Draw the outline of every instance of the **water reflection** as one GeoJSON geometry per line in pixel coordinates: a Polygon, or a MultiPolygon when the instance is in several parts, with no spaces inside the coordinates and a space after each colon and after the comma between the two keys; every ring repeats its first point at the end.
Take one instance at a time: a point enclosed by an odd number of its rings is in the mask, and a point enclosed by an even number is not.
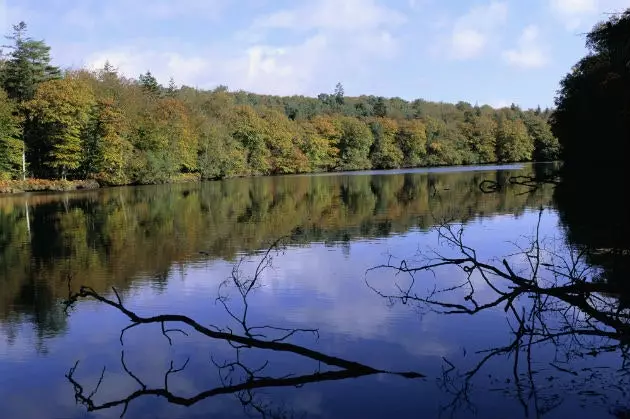
{"type": "Polygon", "coordinates": [[[409,305],[420,311],[446,316],[482,316],[486,314],[505,316],[507,328],[494,334],[506,337],[497,345],[482,344],[465,346],[463,356],[454,361],[444,357],[440,389],[453,396],[451,400],[442,406],[442,411],[455,415],[464,412],[475,414],[477,403],[493,391],[515,398],[522,407],[524,417],[543,417],[555,412],[569,399],[574,398],[584,406],[599,405],[607,408],[612,416],[623,417],[628,408],[626,390],[630,385],[630,310],[618,285],[606,277],[608,267],[593,265],[590,253],[570,240],[541,234],[540,226],[545,212],[542,208],[539,212],[536,228],[531,236],[521,238],[513,244],[515,250],[503,257],[487,256],[468,242],[463,224],[447,223],[437,227],[439,246],[418,253],[409,259],[396,260],[392,255],[385,264],[369,269],[366,281],[369,288],[392,305],[409,305]],[[389,282],[378,281],[378,273],[383,270],[397,272],[396,280],[389,282]]]}
{"type": "Polygon", "coordinates": [[[188,396],[180,394],[170,386],[173,376],[186,370],[190,357],[177,367],[171,359],[160,386],[152,386],[132,370],[125,361],[125,350],[121,352],[120,363],[129,380],[134,381],[138,388],[126,394],[97,402],[101,395],[99,391],[106,379],[106,368],[104,367],[93,389],[89,391],[76,377],[78,361],[65,376],[73,386],[77,402],[85,406],[89,412],[120,408],[124,417],[130,405],[140,399],[150,397],[162,398],[172,404],[187,407],[221,395],[234,395],[242,406],[246,414],[258,414],[262,417],[290,417],[295,414],[258,395],[255,390],[288,387],[299,387],[308,384],[350,379],[374,375],[390,375],[410,379],[423,378],[423,374],[416,372],[395,372],[374,368],[355,361],[329,355],[291,342],[294,336],[305,333],[318,335],[317,329],[300,329],[277,326],[252,324],[249,318],[250,297],[261,287],[265,270],[271,267],[272,253],[278,246],[277,242],[256,262],[254,272],[249,276],[243,273],[241,260],[233,269],[230,278],[219,285],[217,301],[223,308],[233,324],[222,327],[214,325],[207,326],[190,317],[176,314],[161,314],[144,317],[131,310],[124,304],[118,291],[114,288],[112,297],[108,298],[87,287],[81,287],[79,291],[70,295],[66,305],[67,310],[72,307],[80,300],[90,298],[115,309],[128,318],[130,324],[122,329],[119,341],[124,344],[124,335],[136,327],[157,324],[169,345],[173,345],[175,333],[187,336],[191,333],[196,333],[210,339],[226,343],[234,350],[230,358],[218,361],[211,354],[211,363],[217,370],[220,384],[216,386],[188,396]],[[266,351],[298,356],[302,369],[313,369],[308,373],[298,373],[294,371],[280,376],[267,356],[266,351]]]}
{"type": "Polygon", "coordinates": [[[507,187],[499,194],[483,194],[478,187],[480,181],[490,178],[500,181],[514,174],[529,174],[538,165],[495,170],[459,171],[445,170],[406,172],[394,175],[380,173],[332,176],[297,176],[230,180],[191,185],[174,185],[113,189],[51,195],[33,194],[0,198],[0,327],[6,328],[8,336],[15,336],[15,327],[24,321],[32,323],[37,330],[41,347],[45,338],[65,331],[65,319],[56,308],[56,301],[65,296],[67,277],[81,278],[83,284],[101,292],[115,285],[124,291],[138,281],[150,281],[154,287],[164,288],[171,268],[176,265],[183,271],[185,265],[213,258],[233,259],[239,252],[248,252],[263,248],[277,237],[289,235],[293,244],[305,244],[314,242],[347,243],[358,238],[384,237],[414,228],[427,229],[445,216],[464,221],[477,217],[498,214],[521,214],[526,208],[551,204],[552,188],[545,188],[522,195],[516,188],[507,187]]]}
{"type": "Polygon", "coordinates": [[[601,266],[603,270],[600,280],[606,282],[623,300],[624,307],[630,307],[630,284],[628,280],[630,273],[630,205],[626,198],[627,180],[616,170],[598,170],[597,176],[590,176],[586,173],[565,173],[566,180],[557,187],[554,194],[554,200],[569,241],[584,252],[590,263],[601,266]]]}

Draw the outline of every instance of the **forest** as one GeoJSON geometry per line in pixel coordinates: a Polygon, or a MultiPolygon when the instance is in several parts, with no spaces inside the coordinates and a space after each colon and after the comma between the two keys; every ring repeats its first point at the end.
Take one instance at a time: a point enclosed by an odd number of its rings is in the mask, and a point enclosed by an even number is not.
{"type": "Polygon", "coordinates": [[[498,109],[461,102],[453,104],[370,96],[347,97],[340,82],[332,92],[312,97],[299,96],[283,97],[254,94],[243,91],[230,91],[224,86],[203,90],[177,85],[172,78],[167,87],[161,85],[149,71],[135,79],[124,77],[109,62],[101,70],[73,69],[63,70],[51,65],[50,48],[44,41],[30,38],[25,22],[20,22],[7,37],[11,44],[0,61],[0,185],[29,179],[92,180],[104,185],[148,184],[245,176],[504,162],[557,160],[561,148],[548,122],[552,112],[548,109],[523,110],[516,106],[498,109]]]}
{"type": "Polygon", "coordinates": [[[621,13],[610,15],[608,19],[595,25],[586,36],[587,54],[577,62],[560,83],[555,110],[550,118],[552,129],[561,144],[563,165],[560,174],[562,180],[555,189],[554,196],[563,223],[569,226],[567,233],[569,240],[587,251],[591,262],[604,267],[608,280],[618,286],[625,301],[629,301],[630,289],[630,205],[627,196],[630,171],[627,161],[630,143],[630,8],[621,13]]]}

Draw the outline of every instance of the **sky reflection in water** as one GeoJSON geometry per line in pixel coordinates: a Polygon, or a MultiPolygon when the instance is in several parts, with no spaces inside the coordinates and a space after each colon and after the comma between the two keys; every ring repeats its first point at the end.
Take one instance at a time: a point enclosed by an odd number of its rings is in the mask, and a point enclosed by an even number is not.
{"type": "MultiPolygon", "coordinates": [[[[291,245],[273,257],[273,267],[262,276],[263,285],[248,298],[250,323],[295,328],[319,329],[319,339],[309,332],[296,335],[290,342],[386,371],[415,371],[426,375],[425,379],[411,379],[385,374],[291,387],[254,390],[255,403],[269,413],[313,417],[435,417],[439,415],[461,417],[524,417],[524,409],[511,390],[512,361],[503,356],[485,366],[468,395],[470,402],[447,407],[455,398],[444,389],[454,389],[457,382],[444,382],[443,370],[452,367],[463,373],[481,359],[474,351],[505,345],[511,336],[504,311],[500,308],[471,316],[449,316],[428,312],[412,304],[389,304],[365,283],[392,290],[394,271],[365,272],[370,268],[394,258],[411,258],[418,249],[437,248],[436,232],[415,227],[405,232],[378,238],[355,238],[345,243],[315,242],[299,246],[291,245]]],[[[28,323],[13,324],[16,337],[10,342],[4,327],[0,341],[0,409],[7,418],[55,418],[119,417],[121,407],[87,414],[85,407],[75,405],[73,388],[64,375],[79,360],[75,376],[89,392],[97,383],[103,367],[107,370],[95,399],[104,402],[124,397],[138,389],[138,384],[121,368],[120,330],[129,323],[120,313],[96,303],[82,301],[71,314],[65,332],[46,339],[42,348],[28,323]]],[[[227,343],[198,336],[174,336],[174,346],[170,346],[157,325],[134,328],[125,336],[125,363],[144,382],[160,386],[172,359],[176,367],[191,358],[185,370],[171,377],[169,391],[186,396],[222,385],[216,364],[235,359],[236,350],[227,343]]],[[[196,260],[170,267],[167,281],[158,286],[150,279],[137,278],[125,295],[125,304],[142,314],[179,313],[187,315],[202,323],[239,329],[215,300],[220,282],[229,276],[235,260],[196,260]]],[[[541,391],[539,403],[557,406],[544,417],[583,417],[587,411],[593,417],[604,417],[622,396],[619,390],[596,388],[608,397],[585,393],[580,383],[589,379],[546,369],[541,383],[550,383],[561,391],[541,391]]],[[[533,207],[518,216],[500,215],[472,219],[465,227],[466,242],[484,257],[502,257],[514,250],[510,242],[534,234],[539,212],[533,207]]],[[[130,404],[126,417],[145,418],[244,417],[246,412],[236,396],[227,394],[204,400],[185,408],[151,397],[138,398],[130,404]]],[[[253,369],[268,363],[263,376],[309,375],[322,367],[315,361],[267,350],[244,350],[241,361],[253,369]]],[[[540,235],[563,241],[556,212],[548,208],[543,214],[540,235]]],[[[436,281],[455,284],[463,273],[451,266],[439,271],[436,281]]],[[[612,354],[582,361],[585,366],[610,366],[619,359],[612,354]]],[[[553,353],[548,346],[537,353],[542,366],[553,353]]],[[[261,255],[253,255],[243,264],[244,271],[251,271],[261,255]]],[[[492,298],[494,291],[479,282],[477,292],[492,298]]]]}

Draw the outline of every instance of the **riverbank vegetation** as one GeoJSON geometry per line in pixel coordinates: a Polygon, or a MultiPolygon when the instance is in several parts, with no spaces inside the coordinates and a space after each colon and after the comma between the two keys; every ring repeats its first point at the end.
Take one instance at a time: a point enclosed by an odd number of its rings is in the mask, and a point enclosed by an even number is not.
{"type": "Polygon", "coordinates": [[[549,110],[522,110],[516,105],[500,109],[466,103],[451,104],[370,96],[346,97],[340,83],[331,94],[321,94],[316,98],[300,96],[284,97],[260,95],[241,91],[233,92],[222,86],[209,91],[176,85],[173,80],[164,88],[149,71],[135,79],[126,78],[108,63],[99,71],[58,69],[50,64],[50,49],[44,42],[30,38],[25,23],[19,23],[9,38],[13,45],[0,64],[0,179],[90,179],[109,185],[159,183],[170,182],[184,174],[204,179],[257,175],[468,164],[557,159],[559,146],[548,125],[549,110]]]}

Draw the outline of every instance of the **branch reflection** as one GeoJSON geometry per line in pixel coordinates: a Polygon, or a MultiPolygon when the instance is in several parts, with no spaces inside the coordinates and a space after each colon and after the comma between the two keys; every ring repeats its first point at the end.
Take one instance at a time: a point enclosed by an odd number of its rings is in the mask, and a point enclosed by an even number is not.
{"type": "Polygon", "coordinates": [[[603,276],[603,269],[588,263],[588,252],[552,238],[542,237],[540,227],[544,212],[541,207],[534,236],[523,243],[515,243],[516,252],[500,260],[484,258],[481,252],[466,243],[464,225],[455,223],[444,223],[436,228],[439,239],[439,251],[420,252],[411,260],[396,261],[393,256],[384,264],[370,269],[365,277],[368,287],[392,304],[409,304],[424,311],[444,315],[478,315],[503,313],[508,323],[510,339],[504,345],[476,350],[472,367],[460,367],[445,357],[439,386],[452,396],[450,404],[443,406],[443,411],[453,414],[464,409],[475,410],[472,388],[489,376],[488,389],[503,392],[518,399],[527,417],[541,417],[560,406],[568,394],[613,406],[610,413],[621,417],[623,410],[612,395],[619,394],[621,399],[625,398],[625,388],[630,387],[629,349],[630,337],[630,309],[623,302],[622,290],[603,276]],[[374,274],[383,269],[396,272],[394,284],[377,282],[374,274]],[[501,363],[510,376],[498,378],[490,367],[493,362],[501,363]]]}
{"type": "Polygon", "coordinates": [[[125,349],[121,351],[120,363],[129,380],[135,383],[137,389],[122,397],[97,402],[101,386],[107,378],[105,367],[91,392],[77,377],[79,361],[66,373],[66,378],[73,385],[76,401],[86,407],[89,412],[118,408],[122,408],[121,418],[125,415],[131,403],[142,398],[159,397],[174,405],[189,406],[217,396],[230,394],[235,396],[248,414],[258,414],[262,417],[286,417],[294,414],[281,407],[277,407],[256,394],[255,390],[283,387],[299,387],[311,383],[349,379],[379,374],[386,374],[412,379],[425,377],[417,372],[394,372],[369,366],[351,360],[329,355],[289,341],[298,334],[308,333],[319,337],[317,329],[299,329],[265,325],[252,325],[248,317],[250,298],[261,285],[263,274],[271,265],[274,252],[283,250],[278,240],[264,253],[252,276],[244,275],[241,268],[243,259],[233,268],[230,278],[219,285],[217,301],[240,329],[236,331],[228,326],[221,328],[215,325],[207,326],[188,316],[176,314],[163,314],[145,317],[126,306],[121,295],[116,288],[112,288],[113,297],[102,295],[90,287],[82,286],[77,293],[70,292],[66,305],[69,310],[80,300],[93,299],[114,309],[126,316],[130,323],[120,331],[120,341],[124,348],[125,336],[130,330],[145,325],[158,324],[166,341],[173,346],[176,334],[187,336],[192,333],[229,344],[233,351],[233,358],[220,361],[211,357],[212,366],[218,370],[219,385],[188,396],[171,389],[168,382],[177,374],[184,373],[189,364],[189,358],[179,364],[171,361],[160,386],[152,386],[129,367],[125,357],[125,349]],[[316,367],[311,373],[274,376],[270,371],[270,360],[254,365],[247,355],[254,350],[296,355],[303,360],[315,361],[316,367]],[[232,298],[233,294],[237,295],[237,305],[232,298]]]}

